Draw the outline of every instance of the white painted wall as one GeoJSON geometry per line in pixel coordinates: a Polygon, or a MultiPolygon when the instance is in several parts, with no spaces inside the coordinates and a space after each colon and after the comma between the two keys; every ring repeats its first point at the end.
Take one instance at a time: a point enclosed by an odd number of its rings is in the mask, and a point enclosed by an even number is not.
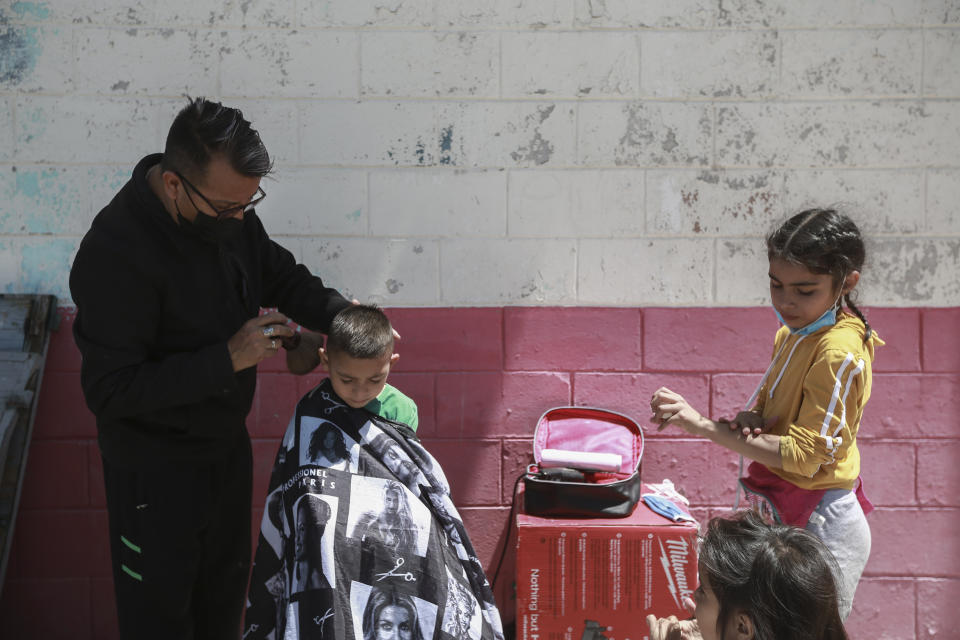
{"type": "Polygon", "coordinates": [[[762,237],[776,221],[806,205],[838,204],[848,208],[871,238],[861,301],[872,306],[956,306],[960,295],[960,0],[712,0],[328,0],[164,0],[0,1],[0,291],[53,292],[68,304],[67,271],[80,236],[141,156],[159,150],[184,94],[209,96],[244,109],[278,162],[260,212],[271,232],[315,271],[348,294],[392,306],[532,305],[755,305],[767,301],[762,237]]]}

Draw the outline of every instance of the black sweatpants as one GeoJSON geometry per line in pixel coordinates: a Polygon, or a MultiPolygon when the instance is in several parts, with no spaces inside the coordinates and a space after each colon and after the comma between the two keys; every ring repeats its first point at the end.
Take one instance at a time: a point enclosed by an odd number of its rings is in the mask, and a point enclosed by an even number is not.
{"type": "Polygon", "coordinates": [[[108,510],[112,561],[121,639],[238,639],[250,566],[251,538],[252,451],[249,438],[245,431],[227,456],[215,462],[173,465],[159,470],[126,470],[103,460],[108,510]]]}

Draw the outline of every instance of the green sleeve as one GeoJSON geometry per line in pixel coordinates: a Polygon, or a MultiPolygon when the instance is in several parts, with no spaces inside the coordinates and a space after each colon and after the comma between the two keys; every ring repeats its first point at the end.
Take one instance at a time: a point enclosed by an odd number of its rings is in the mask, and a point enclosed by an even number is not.
{"type": "Polygon", "coordinates": [[[367,406],[369,410],[386,419],[405,424],[415,431],[418,426],[418,410],[414,401],[391,385],[387,384],[377,398],[367,406]]]}

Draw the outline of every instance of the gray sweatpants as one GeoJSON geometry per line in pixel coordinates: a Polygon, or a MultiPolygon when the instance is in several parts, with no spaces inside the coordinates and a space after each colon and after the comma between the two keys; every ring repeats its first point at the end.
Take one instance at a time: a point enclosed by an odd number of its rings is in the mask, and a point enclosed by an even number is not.
{"type": "Polygon", "coordinates": [[[855,492],[842,489],[833,489],[827,491],[811,516],[805,528],[822,540],[835,557],[839,571],[837,581],[840,615],[845,621],[851,610],[855,591],[868,559],[871,547],[871,532],[855,492]]]}

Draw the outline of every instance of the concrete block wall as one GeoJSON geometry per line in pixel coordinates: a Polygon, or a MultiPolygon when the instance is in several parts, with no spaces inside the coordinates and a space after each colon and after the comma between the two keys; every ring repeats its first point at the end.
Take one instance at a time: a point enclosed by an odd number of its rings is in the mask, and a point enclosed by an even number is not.
{"type": "MultiPolygon", "coordinates": [[[[403,337],[397,350],[403,355],[390,380],[416,400],[421,413],[420,438],[442,464],[480,557],[491,576],[505,541],[514,480],[532,460],[532,434],[538,418],[546,408],[570,404],[607,407],[630,415],[646,427],[649,396],[662,384],[680,392],[705,413],[716,417],[735,414],[757,382],[769,357],[769,345],[757,336],[771,336],[777,322],[765,308],[656,308],[462,307],[387,310],[403,337]]],[[[889,346],[878,350],[873,396],[866,410],[860,433],[865,488],[878,509],[869,517],[874,547],[847,627],[853,639],[953,638],[960,621],[953,599],[960,594],[960,538],[955,534],[960,515],[960,437],[955,418],[960,412],[960,310],[872,308],[867,313],[889,346]]],[[[102,474],[94,422],[79,391],[79,355],[70,335],[72,310],[61,309],[62,325],[52,338],[8,574],[0,603],[0,637],[83,640],[116,638],[102,474]],[[57,616],[49,615],[50,602],[57,602],[57,616]]],[[[647,427],[642,477],[651,482],[670,478],[690,496],[695,514],[702,519],[727,513],[733,504],[737,457],[676,431],[657,433],[647,427]]],[[[255,464],[253,530],[257,532],[275,451],[297,399],[321,379],[319,373],[297,378],[285,372],[280,357],[261,365],[256,400],[249,421],[255,464]]],[[[504,619],[514,618],[511,584],[514,555],[509,552],[496,587],[504,619]]]]}
{"type": "MultiPolygon", "coordinates": [[[[528,460],[533,421],[546,406],[566,403],[607,405],[643,419],[648,395],[660,384],[672,385],[715,415],[732,412],[750,391],[768,356],[771,331],[762,237],[779,219],[805,206],[838,203],[854,215],[869,238],[861,299],[885,340],[863,437],[865,478],[880,508],[872,517],[874,552],[850,625],[854,638],[951,638],[958,625],[957,477],[960,273],[960,9],[957,0],[673,0],[250,0],[209,3],[180,0],[19,0],[0,4],[0,291],[60,295],[64,322],[51,347],[12,562],[0,606],[0,637],[111,638],[115,632],[103,496],[94,423],[81,398],[66,279],[75,249],[94,216],[125,181],[138,158],[159,150],[184,93],[212,97],[241,108],[260,131],[277,165],[259,213],[270,232],[327,282],[350,295],[387,306],[405,339],[395,381],[420,403],[424,438],[446,466],[477,547],[489,564],[503,543],[512,480],[528,460]],[[458,465],[466,446],[474,457],[470,465],[458,465]]],[[[686,487],[702,517],[725,511],[730,502],[736,460],[674,434],[650,434],[646,477],[670,477],[686,487]]],[[[292,379],[269,361],[261,370],[257,400],[249,421],[260,489],[293,403],[316,378],[292,379]]],[[[507,619],[513,604],[506,589],[500,599],[507,619]]]]}
{"type": "Polygon", "coordinates": [[[394,0],[171,2],[35,0],[0,5],[0,290],[54,292],[68,305],[66,270],[82,232],[142,155],[159,150],[184,93],[214,97],[245,109],[278,163],[260,211],[268,227],[309,266],[352,295],[391,306],[610,305],[731,306],[763,303],[765,270],[758,240],[783,216],[811,204],[841,204],[853,213],[871,237],[870,260],[863,284],[864,302],[890,307],[960,305],[960,224],[955,203],[960,195],[960,10],[954,0],[725,1],[575,0],[502,1],[394,0]]]}

